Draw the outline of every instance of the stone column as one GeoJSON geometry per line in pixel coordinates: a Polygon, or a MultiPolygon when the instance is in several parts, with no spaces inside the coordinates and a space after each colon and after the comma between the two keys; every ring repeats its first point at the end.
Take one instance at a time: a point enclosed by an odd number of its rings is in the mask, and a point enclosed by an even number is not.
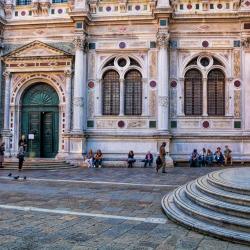
{"type": "Polygon", "coordinates": [[[168,61],[168,46],[169,36],[168,32],[158,32],[157,35],[157,41],[159,49],[158,54],[158,130],[162,131],[167,132],[169,128],[168,123],[168,110],[169,106],[168,105],[169,100],[168,96],[168,72],[169,68],[168,61]]]}
{"type": "Polygon", "coordinates": [[[77,36],[74,40],[75,50],[75,67],[74,84],[73,105],[73,132],[80,133],[82,133],[84,128],[85,128],[84,123],[86,123],[86,118],[84,110],[86,107],[86,94],[85,96],[86,88],[86,53],[84,52],[85,42],[85,37],[81,36],[77,36]]]}
{"type": "Polygon", "coordinates": [[[4,111],[4,130],[8,130],[10,129],[9,125],[10,111],[10,92],[11,82],[11,78],[10,73],[6,71],[3,75],[4,75],[5,79],[5,94],[4,111]]]}
{"type": "Polygon", "coordinates": [[[202,111],[203,109],[202,115],[204,116],[208,116],[207,105],[207,78],[203,78],[203,101],[202,106],[203,104],[203,108],[202,111]]]}
{"type": "Polygon", "coordinates": [[[63,73],[65,74],[66,82],[66,101],[65,118],[66,123],[65,126],[65,131],[66,133],[70,132],[71,124],[71,88],[72,90],[71,82],[71,78],[72,74],[71,70],[67,70],[63,73]]]}
{"type": "Polygon", "coordinates": [[[5,78],[5,93],[4,112],[4,127],[2,131],[3,139],[3,140],[5,143],[5,156],[8,157],[11,155],[10,146],[11,133],[10,130],[10,96],[11,80],[11,76],[9,72],[5,71],[3,74],[5,78]]]}
{"type": "Polygon", "coordinates": [[[120,111],[119,115],[122,116],[124,116],[124,92],[125,94],[124,86],[125,88],[124,84],[125,80],[124,79],[120,79],[120,111]]]}

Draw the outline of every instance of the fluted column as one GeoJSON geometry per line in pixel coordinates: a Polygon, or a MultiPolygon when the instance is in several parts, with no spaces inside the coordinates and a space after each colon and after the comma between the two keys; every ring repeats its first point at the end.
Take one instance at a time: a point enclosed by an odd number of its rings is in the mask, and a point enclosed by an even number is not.
{"type": "Polygon", "coordinates": [[[10,111],[10,92],[11,82],[11,78],[10,73],[6,71],[3,75],[4,75],[5,79],[5,94],[4,111],[4,130],[8,130],[10,129],[9,125],[10,111]]]}
{"type": "Polygon", "coordinates": [[[124,90],[125,85],[124,87],[124,81],[125,81],[124,79],[120,79],[120,110],[119,115],[122,116],[124,115],[124,97],[125,99],[124,95],[125,91],[124,90]]]}
{"type": "Polygon", "coordinates": [[[67,70],[63,73],[65,74],[66,82],[66,101],[65,116],[65,120],[66,122],[65,127],[65,131],[68,132],[70,131],[71,119],[71,88],[72,90],[71,81],[72,83],[71,78],[72,74],[71,70],[67,70]]]}
{"type": "Polygon", "coordinates": [[[168,89],[168,72],[169,68],[168,61],[168,44],[169,36],[168,32],[158,32],[157,35],[157,42],[159,50],[158,53],[158,130],[164,131],[168,131],[168,110],[169,106],[168,89]]]}
{"type": "Polygon", "coordinates": [[[86,98],[85,94],[86,88],[86,53],[84,52],[85,42],[85,36],[78,36],[74,39],[75,51],[75,66],[74,83],[73,104],[73,132],[81,133],[85,127],[86,118],[84,114],[85,114],[84,110],[86,107],[86,98]]]}

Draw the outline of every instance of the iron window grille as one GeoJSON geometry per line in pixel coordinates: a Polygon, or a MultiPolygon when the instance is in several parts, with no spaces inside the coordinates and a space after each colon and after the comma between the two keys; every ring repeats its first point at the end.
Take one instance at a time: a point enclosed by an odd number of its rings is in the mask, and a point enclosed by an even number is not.
{"type": "Polygon", "coordinates": [[[197,70],[193,69],[188,71],[185,75],[185,79],[184,100],[184,109],[185,115],[202,115],[203,91],[202,80],[202,76],[200,72],[197,70]]]}
{"type": "Polygon", "coordinates": [[[106,72],[103,78],[103,82],[102,86],[103,92],[103,115],[119,115],[120,109],[120,86],[119,75],[116,71],[112,70],[106,72]]]}
{"type": "Polygon", "coordinates": [[[52,0],[52,3],[64,3],[68,2],[68,0],[52,0]]]}
{"type": "Polygon", "coordinates": [[[16,5],[30,5],[31,4],[31,0],[17,0],[16,3],[16,5]]]}
{"type": "Polygon", "coordinates": [[[221,116],[225,115],[225,77],[221,70],[216,69],[211,71],[210,71],[208,75],[207,89],[208,103],[208,115],[221,116]]]}
{"type": "Polygon", "coordinates": [[[142,78],[140,73],[136,70],[130,70],[125,76],[125,106],[124,111],[125,109],[125,115],[141,115],[142,113],[142,78]]]}

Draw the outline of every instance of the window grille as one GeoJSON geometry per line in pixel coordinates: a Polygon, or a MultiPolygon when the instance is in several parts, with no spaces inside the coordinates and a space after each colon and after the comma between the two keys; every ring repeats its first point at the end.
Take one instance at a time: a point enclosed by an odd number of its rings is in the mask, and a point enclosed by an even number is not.
{"type": "Polygon", "coordinates": [[[207,87],[208,105],[208,115],[212,115],[219,116],[225,115],[225,79],[224,75],[221,70],[216,69],[209,72],[208,77],[207,87]]]}
{"type": "Polygon", "coordinates": [[[52,3],[64,3],[68,2],[68,0],[52,0],[52,3]]]}
{"type": "Polygon", "coordinates": [[[16,3],[16,5],[30,5],[31,4],[31,0],[17,0],[16,3]]]}
{"type": "Polygon", "coordinates": [[[119,75],[116,71],[112,70],[106,72],[103,78],[103,82],[102,86],[103,92],[103,115],[119,115],[120,109],[120,86],[119,75]]]}
{"type": "Polygon", "coordinates": [[[202,80],[202,76],[201,74],[198,70],[192,69],[187,72],[185,76],[185,83],[184,98],[185,96],[184,103],[184,109],[185,115],[202,115],[202,102],[203,102],[202,98],[203,94],[202,80]]]}
{"type": "Polygon", "coordinates": [[[126,74],[125,79],[125,115],[141,115],[142,113],[142,79],[141,75],[138,71],[134,70],[131,70],[126,74]]]}

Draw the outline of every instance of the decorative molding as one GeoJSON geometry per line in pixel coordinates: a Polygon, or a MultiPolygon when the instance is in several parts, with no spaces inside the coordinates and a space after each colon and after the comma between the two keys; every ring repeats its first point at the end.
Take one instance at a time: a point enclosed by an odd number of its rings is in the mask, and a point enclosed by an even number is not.
{"type": "Polygon", "coordinates": [[[168,107],[168,97],[166,96],[158,96],[158,102],[160,106],[164,107],[168,107]]]}
{"type": "Polygon", "coordinates": [[[249,48],[250,46],[250,37],[248,37],[243,39],[242,39],[241,43],[244,48],[249,48]]]}
{"type": "Polygon", "coordinates": [[[72,71],[70,70],[66,70],[64,71],[64,75],[66,78],[70,78],[72,75],[72,71]]]}
{"type": "Polygon", "coordinates": [[[8,3],[8,0],[7,2],[4,6],[4,10],[6,18],[7,19],[8,19],[12,18],[12,14],[14,6],[12,3],[8,3]]]}
{"type": "Polygon", "coordinates": [[[169,33],[165,32],[161,32],[159,31],[156,36],[157,42],[159,48],[167,48],[168,46],[169,38],[169,36],[170,38],[169,33]]]}

